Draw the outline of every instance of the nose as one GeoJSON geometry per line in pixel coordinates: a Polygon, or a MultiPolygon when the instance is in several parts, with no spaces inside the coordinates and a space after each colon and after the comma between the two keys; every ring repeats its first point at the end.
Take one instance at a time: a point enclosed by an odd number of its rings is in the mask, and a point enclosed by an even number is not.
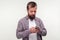
{"type": "Polygon", "coordinates": [[[36,12],[31,13],[34,15],[35,13],[36,12]]]}

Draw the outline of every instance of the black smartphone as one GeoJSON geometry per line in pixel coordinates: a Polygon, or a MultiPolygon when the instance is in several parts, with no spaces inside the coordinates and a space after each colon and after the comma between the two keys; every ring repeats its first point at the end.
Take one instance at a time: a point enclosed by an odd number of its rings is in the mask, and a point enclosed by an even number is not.
{"type": "Polygon", "coordinates": [[[39,27],[36,27],[34,28],[39,30],[39,27]]]}

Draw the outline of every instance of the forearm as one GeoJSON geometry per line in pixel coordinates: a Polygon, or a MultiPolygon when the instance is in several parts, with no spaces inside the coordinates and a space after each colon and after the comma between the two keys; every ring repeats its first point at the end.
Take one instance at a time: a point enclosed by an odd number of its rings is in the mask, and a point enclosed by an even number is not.
{"type": "Polygon", "coordinates": [[[18,39],[26,37],[31,33],[29,30],[27,30],[19,32],[17,31],[16,35],[18,39]]]}
{"type": "Polygon", "coordinates": [[[45,28],[43,29],[39,29],[41,30],[37,33],[43,36],[46,36],[47,32],[45,28]]]}

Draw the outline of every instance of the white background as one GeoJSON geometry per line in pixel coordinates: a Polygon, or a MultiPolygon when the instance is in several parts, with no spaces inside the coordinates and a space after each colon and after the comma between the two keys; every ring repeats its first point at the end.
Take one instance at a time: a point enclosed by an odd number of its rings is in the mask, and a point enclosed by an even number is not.
{"type": "MultiPolygon", "coordinates": [[[[18,20],[22,18],[27,15],[26,6],[29,1],[32,1],[30,0],[0,0],[0,40],[18,40],[16,37],[16,30],[18,22],[18,20]]],[[[59,26],[60,22],[59,19],[60,21],[60,0],[32,0],[35,1],[37,3],[38,7],[36,16],[42,19],[43,23],[44,23],[45,27],[47,30],[47,36],[43,37],[43,40],[60,40],[60,24],[59,26]]],[[[19,40],[20,40],[20,39],[19,38],[19,40]]]]}

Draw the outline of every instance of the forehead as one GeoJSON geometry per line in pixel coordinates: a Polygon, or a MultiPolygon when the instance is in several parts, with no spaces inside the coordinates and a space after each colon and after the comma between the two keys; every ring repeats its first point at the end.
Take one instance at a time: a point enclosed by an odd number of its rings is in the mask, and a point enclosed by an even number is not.
{"type": "Polygon", "coordinates": [[[29,4],[29,10],[36,10],[37,8],[37,6],[33,7],[32,8],[29,4]]]}

